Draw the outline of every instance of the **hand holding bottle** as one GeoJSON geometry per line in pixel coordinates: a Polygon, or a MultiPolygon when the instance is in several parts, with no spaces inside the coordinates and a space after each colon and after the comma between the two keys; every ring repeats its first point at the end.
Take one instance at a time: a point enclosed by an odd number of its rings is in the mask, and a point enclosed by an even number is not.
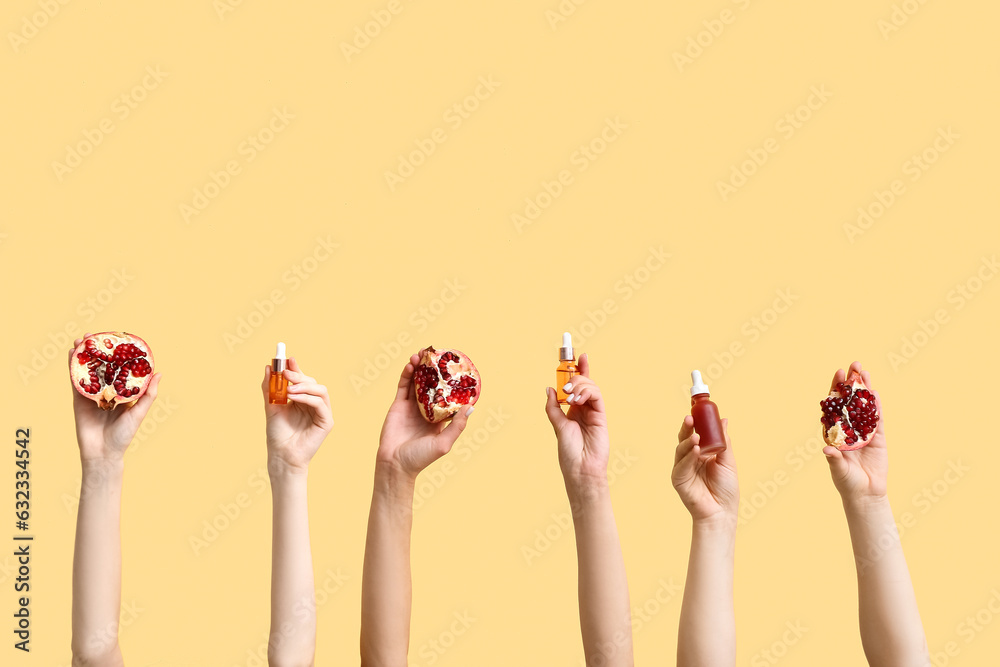
{"type": "Polygon", "coordinates": [[[266,365],[262,386],[265,405],[268,464],[268,470],[272,475],[285,472],[302,473],[307,471],[309,463],[332,428],[334,423],[328,390],[314,378],[304,374],[295,359],[291,358],[282,374],[290,383],[287,388],[288,404],[274,404],[269,401],[272,367],[266,365]]]}
{"type": "Polygon", "coordinates": [[[546,412],[557,438],[560,467],[566,481],[567,487],[585,485],[606,485],[610,446],[605,406],[600,389],[590,377],[589,359],[587,354],[581,354],[578,366],[579,374],[574,376],[562,389],[567,393],[566,403],[570,405],[569,411],[564,413],[557,400],[556,390],[547,387],[546,412]]]}
{"type": "Polygon", "coordinates": [[[721,420],[727,446],[716,455],[705,454],[700,447],[701,438],[694,430],[694,418],[688,414],[684,419],[678,435],[679,443],[675,452],[675,462],[671,477],[674,487],[695,521],[705,521],[727,517],[735,523],[739,505],[739,490],[735,460],[728,434],[728,419],[721,420]]]}

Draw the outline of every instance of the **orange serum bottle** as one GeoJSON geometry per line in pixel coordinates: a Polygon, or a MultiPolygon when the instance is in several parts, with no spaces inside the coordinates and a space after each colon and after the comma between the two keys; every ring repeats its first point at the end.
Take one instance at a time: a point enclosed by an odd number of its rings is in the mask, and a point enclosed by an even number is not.
{"type": "Polygon", "coordinates": [[[287,396],[288,380],[282,376],[286,366],[285,343],[278,342],[277,347],[276,354],[272,361],[269,388],[269,402],[272,404],[287,404],[288,401],[287,396]]]}
{"type": "Polygon", "coordinates": [[[700,437],[699,446],[702,454],[717,454],[726,448],[725,436],[719,412],[716,404],[710,400],[709,389],[702,379],[701,372],[696,370],[691,373],[692,380],[691,397],[691,414],[694,420],[694,430],[700,437]]]}
{"type": "Polygon", "coordinates": [[[572,342],[571,334],[567,332],[563,334],[562,346],[560,349],[559,363],[556,373],[556,387],[558,404],[566,405],[568,395],[563,388],[578,372],[572,342]]]}

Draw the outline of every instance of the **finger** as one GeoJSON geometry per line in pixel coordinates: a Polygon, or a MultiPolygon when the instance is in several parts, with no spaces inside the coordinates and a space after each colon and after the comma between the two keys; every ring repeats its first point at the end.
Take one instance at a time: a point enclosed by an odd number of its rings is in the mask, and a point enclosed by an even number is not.
{"type": "Polygon", "coordinates": [[[313,381],[306,381],[288,386],[288,392],[291,393],[308,394],[323,397],[328,397],[328,390],[326,386],[313,381]]]}
{"type": "Polygon", "coordinates": [[[592,403],[591,407],[598,410],[603,411],[603,396],[598,386],[593,383],[589,383],[582,386],[576,393],[574,404],[579,406],[589,402],[592,403]]]}
{"type": "Polygon", "coordinates": [[[686,481],[694,478],[697,474],[698,467],[703,464],[700,458],[701,452],[700,447],[694,443],[684,456],[679,459],[675,464],[672,476],[675,481],[686,481]]]}
{"type": "Polygon", "coordinates": [[[545,407],[546,413],[550,422],[554,428],[558,428],[567,418],[558,403],[556,396],[556,391],[550,387],[546,387],[546,402],[545,407]]]}
{"type": "Polygon", "coordinates": [[[856,372],[860,374],[864,372],[862,368],[862,364],[858,361],[853,361],[848,370],[848,375],[852,372],[856,372]]]}
{"type": "Polygon", "coordinates": [[[842,369],[838,369],[834,375],[831,385],[830,390],[831,392],[836,389],[838,384],[846,380],[846,372],[842,369]]]}
{"type": "Polygon", "coordinates": [[[292,383],[309,382],[316,382],[316,379],[303,373],[294,358],[290,358],[289,364],[283,372],[284,377],[292,383]]]}
{"type": "Polygon", "coordinates": [[[413,357],[411,357],[411,362],[406,364],[400,376],[397,386],[395,401],[405,401],[409,399],[412,394],[411,390],[413,375],[416,367],[412,361],[413,357]]]}
{"type": "Polygon", "coordinates": [[[270,388],[271,368],[270,364],[266,364],[263,379],[261,385],[261,389],[266,404],[270,400],[270,388]]]}
{"type": "Polygon", "coordinates": [[[578,393],[578,390],[585,386],[595,384],[593,380],[585,376],[580,375],[576,375],[569,380],[562,388],[565,393],[578,393]]]}
{"type": "Polygon", "coordinates": [[[692,415],[687,415],[683,420],[678,436],[678,443],[690,437],[694,432],[694,421],[692,415]]]}
{"type": "Polygon", "coordinates": [[[323,411],[327,406],[322,397],[310,394],[294,394],[288,393],[288,400],[293,402],[302,404],[308,406],[317,412],[323,411]]]}
{"type": "Polygon", "coordinates": [[[716,461],[720,464],[731,469],[735,469],[735,456],[732,447],[731,440],[728,433],[728,418],[723,418],[722,423],[724,435],[725,436],[726,448],[716,455],[716,461]]]}
{"type": "Polygon", "coordinates": [[[833,476],[835,480],[843,479],[848,476],[849,465],[842,452],[834,446],[826,446],[822,450],[827,459],[833,476]]]}
{"type": "Polygon", "coordinates": [[[130,410],[140,422],[145,416],[155,400],[158,394],[158,389],[162,374],[156,372],[151,379],[145,393],[135,402],[130,410]]]}
{"type": "Polygon", "coordinates": [[[469,415],[475,410],[474,406],[470,406],[461,409],[453,417],[448,425],[436,436],[435,441],[436,448],[440,455],[442,455],[450,451],[455,442],[466,427],[469,415]]]}
{"type": "Polygon", "coordinates": [[[577,365],[579,374],[585,377],[590,377],[590,372],[589,357],[587,353],[581,354],[577,365]]]}
{"type": "Polygon", "coordinates": [[[689,437],[679,442],[679,443],[675,451],[675,467],[684,457],[688,456],[694,447],[700,443],[700,436],[696,433],[692,433],[689,437]]]}
{"type": "Polygon", "coordinates": [[[868,447],[885,448],[887,444],[886,441],[884,425],[885,425],[885,417],[882,411],[880,397],[879,393],[875,390],[871,390],[875,397],[876,404],[876,408],[878,412],[878,423],[874,437],[868,447]]]}

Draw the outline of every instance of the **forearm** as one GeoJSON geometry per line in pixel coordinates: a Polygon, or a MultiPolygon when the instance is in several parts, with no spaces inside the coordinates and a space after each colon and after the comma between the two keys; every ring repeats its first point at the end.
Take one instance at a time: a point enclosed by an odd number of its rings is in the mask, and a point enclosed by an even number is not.
{"type": "Polygon", "coordinates": [[[632,667],[633,653],[629,596],[625,567],[607,482],[581,485],[566,483],[573,514],[578,558],[578,590],[582,636],[587,665],[600,665],[608,667],[632,667]]]}
{"type": "Polygon", "coordinates": [[[412,589],[410,567],[410,538],[412,526],[412,508],[415,479],[388,466],[377,464],[367,534],[363,572],[361,636],[361,655],[363,667],[406,667],[409,637],[412,589]]]}
{"type": "Polygon", "coordinates": [[[122,460],[86,461],[82,462],[82,479],[77,521],[73,566],[72,631],[73,665],[115,666],[123,664],[118,642],[119,615],[121,604],[121,569],[120,514],[124,464],[122,460]]]}
{"type": "Polygon", "coordinates": [[[271,475],[273,517],[272,542],[271,609],[268,659],[271,667],[308,666],[313,664],[316,641],[316,612],[313,571],[308,518],[307,473],[282,471],[271,475]]]}
{"type": "Polygon", "coordinates": [[[859,620],[863,646],[870,665],[874,667],[910,667],[927,664],[928,654],[925,637],[910,576],[893,515],[887,498],[874,501],[844,503],[857,567],[859,599],[859,620]]]}
{"type": "Polygon", "coordinates": [[[717,519],[694,522],[688,568],[680,618],[678,644],[678,667],[722,667],[735,664],[736,646],[733,592],[736,519],[728,516],[717,519]]]}

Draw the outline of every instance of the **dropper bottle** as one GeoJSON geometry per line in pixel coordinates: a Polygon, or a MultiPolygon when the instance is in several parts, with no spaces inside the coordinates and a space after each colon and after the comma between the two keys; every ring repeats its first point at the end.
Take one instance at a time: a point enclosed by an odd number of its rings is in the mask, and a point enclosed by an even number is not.
{"type": "Polygon", "coordinates": [[[287,394],[288,380],[282,375],[286,367],[286,357],[285,344],[280,341],[277,345],[276,354],[272,361],[269,388],[269,402],[272,404],[288,404],[287,394]]]}
{"type": "Polygon", "coordinates": [[[694,420],[694,430],[700,436],[699,445],[702,454],[717,454],[726,448],[725,435],[717,405],[709,399],[710,394],[708,387],[703,381],[700,371],[696,370],[691,373],[692,380],[691,395],[691,414],[694,420]]]}
{"type": "Polygon", "coordinates": [[[570,379],[578,374],[571,334],[566,331],[563,335],[562,345],[559,358],[560,362],[557,368],[556,379],[556,383],[557,399],[559,404],[567,404],[568,393],[563,390],[564,385],[568,383],[570,379]]]}

